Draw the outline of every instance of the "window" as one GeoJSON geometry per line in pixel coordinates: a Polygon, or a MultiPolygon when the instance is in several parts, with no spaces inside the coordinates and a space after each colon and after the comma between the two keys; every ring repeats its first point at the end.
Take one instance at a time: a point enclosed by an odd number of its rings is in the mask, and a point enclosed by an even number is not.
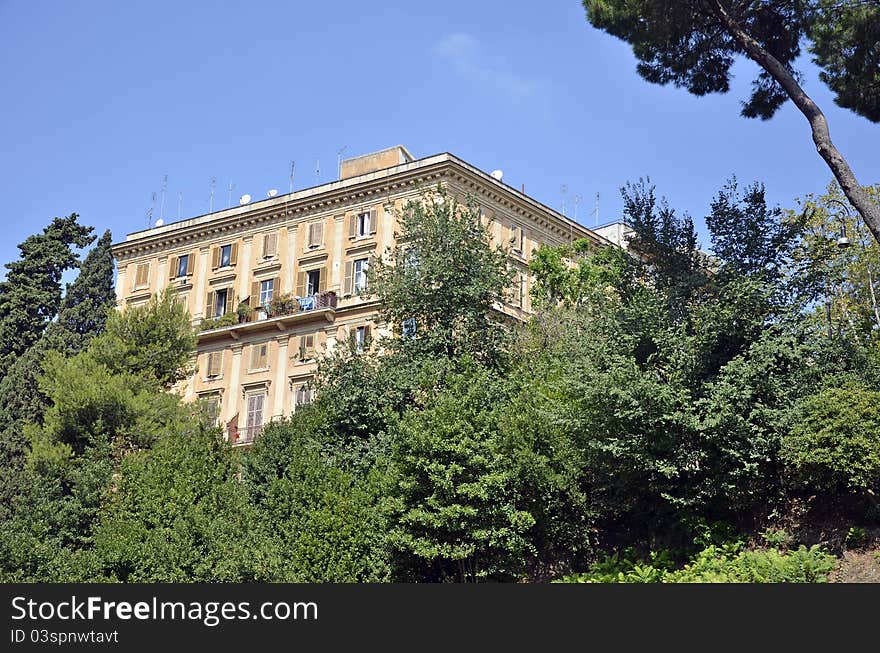
{"type": "Polygon", "coordinates": [[[277,255],[277,233],[273,232],[264,235],[263,239],[262,256],[265,259],[272,258],[277,255]]]}
{"type": "Polygon", "coordinates": [[[418,247],[413,246],[409,248],[403,253],[404,265],[406,270],[416,273],[418,272],[420,265],[420,253],[418,247]]]}
{"type": "Polygon", "coordinates": [[[248,394],[246,408],[246,426],[245,441],[252,441],[257,434],[262,430],[263,420],[263,414],[265,395],[264,393],[248,394]]]}
{"type": "Polygon", "coordinates": [[[134,289],[146,288],[149,284],[149,269],[150,265],[148,261],[147,263],[140,263],[135,266],[135,278],[134,289]]]}
{"type": "Polygon", "coordinates": [[[369,345],[370,339],[370,326],[360,326],[352,331],[351,336],[354,347],[357,352],[362,352],[369,345]]]}
{"type": "Polygon", "coordinates": [[[524,231],[522,227],[516,226],[515,225],[511,227],[511,236],[510,241],[512,250],[517,253],[521,254],[524,250],[524,231]]]}
{"type": "Polygon", "coordinates": [[[321,277],[321,269],[316,269],[314,270],[310,270],[306,272],[306,279],[305,296],[310,296],[319,293],[321,277]]]}
{"type": "Polygon", "coordinates": [[[220,417],[221,399],[219,393],[211,393],[199,396],[199,403],[203,417],[206,423],[211,426],[218,426],[220,417]]]}
{"type": "Polygon", "coordinates": [[[308,224],[308,247],[311,248],[320,247],[323,243],[323,222],[313,222],[308,224]]]}
{"type": "Polygon", "coordinates": [[[349,239],[355,239],[366,238],[376,233],[377,219],[375,210],[366,210],[350,216],[349,221],[349,239]]]}
{"type": "Polygon", "coordinates": [[[231,288],[224,288],[209,292],[206,304],[207,309],[206,313],[208,318],[215,318],[220,317],[227,313],[231,312],[232,308],[232,303],[233,293],[231,288]]]}
{"type": "Polygon", "coordinates": [[[266,343],[255,344],[251,346],[250,366],[249,367],[250,370],[260,370],[268,368],[268,355],[269,345],[267,341],[266,343]]]}
{"type": "Polygon", "coordinates": [[[516,273],[513,278],[513,285],[511,289],[511,305],[518,307],[522,307],[525,293],[524,291],[525,283],[525,275],[521,273],[516,273]]]}
{"type": "Polygon", "coordinates": [[[273,278],[268,280],[265,280],[260,283],[259,296],[259,305],[265,306],[271,302],[273,298],[275,281],[273,278]]]}
{"type": "Polygon", "coordinates": [[[299,342],[299,359],[303,361],[311,359],[315,357],[315,335],[313,334],[301,336],[299,342]]]}
{"type": "Polygon", "coordinates": [[[416,331],[417,325],[416,318],[413,317],[403,320],[402,325],[402,337],[405,339],[410,339],[415,338],[416,331]]]}
{"type": "Polygon", "coordinates": [[[294,409],[311,404],[313,397],[313,391],[308,384],[301,384],[294,393],[294,409]]]}
{"type": "Polygon", "coordinates": [[[228,266],[231,265],[231,245],[225,245],[220,248],[220,267],[228,266]]]}
{"type": "Polygon", "coordinates": [[[365,291],[367,287],[367,274],[369,266],[369,260],[365,258],[354,261],[353,272],[353,281],[355,293],[360,293],[365,291]]]}
{"type": "Polygon", "coordinates": [[[177,258],[177,277],[183,277],[187,276],[188,272],[190,256],[188,255],[184,255],[177,258]]]}
{"type": "Polygon", "coordinates": [[[218,352],[212,352],[208,355],[207,370],[207,378],[215,378],[221,375],[222,371],[222,367],[223,351],[218,352]]]}

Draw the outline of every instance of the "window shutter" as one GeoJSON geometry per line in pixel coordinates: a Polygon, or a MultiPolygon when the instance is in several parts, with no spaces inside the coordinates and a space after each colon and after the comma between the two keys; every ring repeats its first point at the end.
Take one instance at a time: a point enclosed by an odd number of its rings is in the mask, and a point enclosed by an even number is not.
{"type": "Polygon", "coordinates": [[[314,222],[309,224],[309,246],[321,246],[323,239],[323,222],[314,222]]]}
{"type": "Polygon", "coordinates": [[[251,290],[248,304],[252,308],[256,308],[259,306],[260,296],[260,284],[257,280],[251,283],[251,290]]]}
{"type": "Polygon", "coordinates": [[[378,220],[377,217],[377,211],[374,209],[372,209],[369,214],[370,227],[369,232],[371,235],[376,233],[378,220]]]}
{"type": "Polygon", "coordinates": [[[304,337],[305,343],[305,352],[307,358],[314,358],[315,348],[314,335],[308,335],[304,337]]]}
{"type": "Polygon", "coordinates": [[[230,265],[234,267],[237,263],[238,249],[238,243],[232,243],[230,250],[230,265]]]}
{"type": "Polygon", "coordinates": [[[209,354],[208,365],[208,376],[211,377],[220,375],[221,371],[223,352],[214,352],[209,354]]]}
{"type": "Polygon", "coordinates": [[[220,247],[216,246],[212,248],[212,269],[217,269],[220,264],[220,247]]]}
{"type": "Polygon", "coordinates": [[[214,318],[215,296],[215,291],[210,291],[207,296],[206,307],[204,314],[206,318],[214,318]]]}
{"type": "Polygon", "coordinates": [[[267,342],[258,346],[258,364],[259,368],[264,368],[268,367],[268,350],[269,346],[267,342]]]}
{"type": "Polygon", "coordinates": [[[273,286],[272,297],[273,299],[281,296],[281,280],[280,276],[276,276],[273,280],[273,286]]]}
{"type": "Polygon", "coordinates": [[[232,288],[228,288],[226,294],[226,301],[225,305],[224,314],[228,314],[232,312],[233,308],[233,296],[234,294],[232,288]]]}
{"type": "Polygon", "coordinates": [[[178,260],[178,256],[170,256],[169,259],[169,278],[174,280],[177,276],[178,260]]]}
{"type": "Polygon", "coordinates": [[[304,297],[306,290],[306,271],[300,271],[297,275],[297,282],[295,294],[299,297],[304,297]]]}
{"type": "Polygon", "coordinates": [[[371,328],[368,324],[364,328],[364,346],[365,348],[369,346],[369,342],[371,338],[371,328]]]}
{"type": "Polygon", "coordinates": [[[273,232],[264,235],[263,242],[263,258],[268,258],[275,257],[277,253],[277,232],[273,232]]]}
{"type": "Polygon", "coordinates": [[[319,283],[318,292],[320,293],[326,290],[327,281],[327,277],[326,266],[322,266],[319,270],[319,283]]]}
{"type": "Polygon", "coordinates": [[[356,213],[349,216],[349,239],[354,239],[357,234],[357,228],[358,216],[356,213]]]}
{"type": "Polygon", "coordinates": [[[135,288],[139,288],[148,285],[149,267],[149,263],[142,263],[136,265],[136,271],[135,288]]]}
{"type": "Polygon", "coordinates": [[[343,293],[345,295],[352,295],[353,291],[353,261],[347,261],[345,264],[345,273],[343,293]]]}
{"type": "Polygon", "coordinates": [[[186,272],[187,276],[191,276],[193,273],[194,265],[194,261],[197,254],[196,252],[193,252],[188,255],[186,272]]]}

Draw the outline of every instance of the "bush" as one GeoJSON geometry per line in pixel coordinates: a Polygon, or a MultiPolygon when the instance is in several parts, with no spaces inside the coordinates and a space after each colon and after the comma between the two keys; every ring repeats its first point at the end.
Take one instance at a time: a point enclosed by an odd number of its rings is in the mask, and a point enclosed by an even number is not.
{"type": "Polygon", "coordinates": [[[745,550],[741,542],[719,546],[711,545],[692,558],[682,569],[670,569],[668,553],[652,553],[648,561],[642,564],[627,557],[612,556],[594,564],[588,572],[564,577],[560,582],[575,583],[818,583],[827,582],[827,576],[835,566],[835,558],[816,545],[809,548],[802,545],[795,551],[783,552],[777,549],[745,550]]]}

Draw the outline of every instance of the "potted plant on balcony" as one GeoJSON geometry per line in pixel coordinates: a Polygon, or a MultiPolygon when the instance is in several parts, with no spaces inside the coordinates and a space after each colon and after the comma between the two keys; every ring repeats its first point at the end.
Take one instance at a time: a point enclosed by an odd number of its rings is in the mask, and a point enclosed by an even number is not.
{"type": "Polygon", "coordinates": [[[243,323],[248,322],[251,318],[253,314],[253,310],[247,302],[241,302],[237,308],[237,312],[239,323],[243,323]]]}
{"type": "Polygon", "coordinates": [[[271,316],[287,315],[296,312],[299,308],[299,304],[293,296],[289,294],[276,296],[267,306],[268,311],[271,316]]]}

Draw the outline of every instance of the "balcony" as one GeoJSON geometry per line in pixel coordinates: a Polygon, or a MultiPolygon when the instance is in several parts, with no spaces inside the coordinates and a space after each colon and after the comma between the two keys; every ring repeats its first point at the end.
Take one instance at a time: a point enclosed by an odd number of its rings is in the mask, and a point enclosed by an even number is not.
{"type": "Polygon", "coordinates": [[[199,337],[209,337],[216,333],[231,333],[233,338],[237,338],[235,331],[259,329],[272,324],[283,330],[286,321],[306,319],[312,314],[323,313],[328,321],[332,321],[332,316],[338,304],[338,297],[334,291],[327,291],[304,297],[282,296],[276,298],[265,306],[253,309],[245,303],[241,304],[236,312],[227,314],[217,318],[203,320],[199,326],[199,337]]]}
{"type": "Polygon", "coordinates": [[[263,425],[249,426],[239,430],[238,426],[233,424],[226,429],[227,440],[234,446],[241,446],[253,444],[254,440],[259,436],[263,429],[263,425]]]}

